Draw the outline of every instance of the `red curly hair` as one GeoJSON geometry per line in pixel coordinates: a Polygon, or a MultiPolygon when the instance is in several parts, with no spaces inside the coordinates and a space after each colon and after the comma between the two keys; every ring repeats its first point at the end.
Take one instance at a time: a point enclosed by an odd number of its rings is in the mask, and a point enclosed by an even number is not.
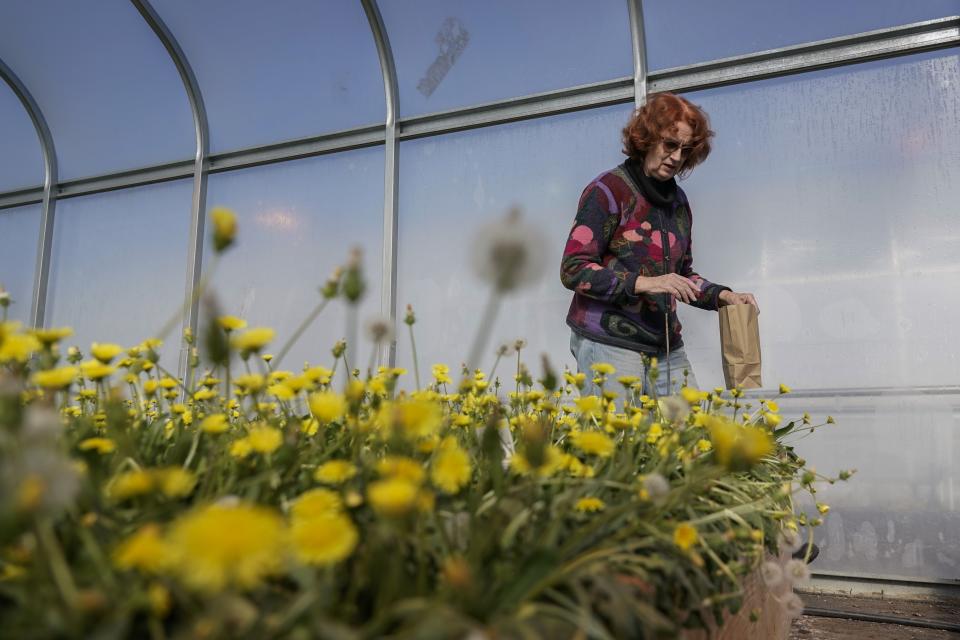
{"type": "Polygon", "coordinates": [[[684,122],[692,129],[691,150],[684,160],[679,175],[684,178],[698,165],[706,159],[711,150],[710,140],[715,134],[710,130],[708,117],[704,111],[684,98],[671,93],[664,92],[649,96],[645,105],[635,111],[622,133],[623,152],[638,162],[643,162],[649,150],[657,146],[663,138],[665,133],[676,130],[676,122],[684,122]]]}

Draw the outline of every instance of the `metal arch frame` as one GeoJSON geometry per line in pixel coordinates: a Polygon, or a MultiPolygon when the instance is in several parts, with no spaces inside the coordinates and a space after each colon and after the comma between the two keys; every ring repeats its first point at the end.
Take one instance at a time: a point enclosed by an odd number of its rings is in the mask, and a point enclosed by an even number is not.
{"type": "MultiPolygon", "coordinates": [[[[209,162],[209,123],[198,81],[186,56],[175,37],[157,13],[148,0],[130,0],[161,42],[175,65],[182,81],[189,101],[194,122],[196,150],[192,165],[193,187],[191,206],[191,221],[185,294],[184,315],[182,325],[184,330],[188,328],[196,335],[197,331],[199,302],[197,294],[202,270],[203,242],[206,213],[206,202],[209,162]]],[[[179,374],[185,375],[189,351],[182,345],[179,363],[179,374]]]]}
{"type": "Polygon", "coordinates": [[[634,72],[634,101],[635,109],[639,109],[646,101],[647,89],[647,66],[646,43],[642,5],[642,0],[628,0],[628,12],[631,30],[631,38],[634,72]]]}
{"type": "MultiPolygon", "coordinates": [[[[394,367],[396,362],[397,266],[398,223],[398,191],[399,169],[398,155],[399,149],[398,124],[399,104],[398,85],[395,63],[388,35],[381,15],[376,0],[361,0],[377,49],[383,79],[386,105],[386,116],[384,130],[385,160],[383,226],[381,304],[381,314],[389,319],[394,330],[386,356],[387,366],[394,367]]],[[[383,344],[377,344],[378,363],[384,363],[383,344]]]]}
{"type": "MultiPolygon", "coordinates": [[[[651,91],[688,91],[797,74],[809,71],[960,46],[960,16],[953,16],[752,54],[647,73],[644,89],[639,88],[644,53],[639,43],[643,31],[640,0],[628,0],[634,49],[634,76],[536,94],[443,112],[428,114],[396,121],[397,138],[403,140],[489,126],[609,105],[635,102],[651,91]]],[[[385,126],[377,124],[261,147],[208,156],[210,172],[259,165],[385,143],[385,126]]],[[[192,164],[185,161],[72,181],[58,185],[60,198],[69,197],[192,176],[192,164]]],[[[0,193],[0,209],[40,202],[43,198],[43,188],[35,188],[0,193]]]]}
{"type": "MultiPolygon", "coordinates": [[[[43,144],[45,171],[44,186],[0,193],[0,209],[42,202],[43,211],[32,315],[35,324],[43,323],[56,197],[70,197],[194,176],[193,226],[191,231],[188,294],[192,299],[201,267],[204,203],[208,173],[384,144],[386,149],[383,274],[390,279],[382,294],[381,305],[396,323],[396,261],[398,158],[398,141],[631,102],[640,107],[649,91],[692,91],[771,78],[960,46],[960,17],[954,16],[648,73],[641,0],[627,0],[630,23],[634,76],[399,120],[396,71],[386,31],[375,0],[362,0],[379,53],[387,103],[387,122],[273,145],[209,156],[207,119],[196,80],[179,46],[146,0],[131,0],[164,43],[184,81],[194,114],[198,145],[195,159],[59,183],[54,143],[42,114],[14,74],[0,61],[0,73],[17,93],[31,117],[43,144]]],[[[797,397],[860,396],[877,390],[856,389],[795,391],[797,397]]],[[[904,394],[928,393],[956,395],[955,387],[887,389],[904,394]]],[[[192,304],[183,324],[196,327],[196,304],[192,304]]],[[[395,343],[391,345],[389,360],[395,363],[395,343]]]]}
{"type": "Polygon", "coordinates": [[[58,164],[55,146],[51,132],[41,110],[32,95],[20,79],[4,62],[0,59],[0,74],[18,97],[33,122],[41,146],[44,163],[44,183],[42,189],[42,199],[41,218],[30,318],[31,324],[35,327],[42,327],[45,319],[47,290],[49,282],[49,270],[51,257],[56,198],[54,192],[58,182],[58,164]]]}

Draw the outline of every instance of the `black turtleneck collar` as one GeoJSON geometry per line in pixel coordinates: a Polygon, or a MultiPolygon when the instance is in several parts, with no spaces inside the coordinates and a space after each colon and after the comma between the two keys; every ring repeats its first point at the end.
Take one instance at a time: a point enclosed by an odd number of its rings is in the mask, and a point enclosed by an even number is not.
{"type": "Polygon", "coordinates": [[[660,208],[671,208],[675,200],[677,187],[676,181],[673,177],[666,181],[657,180],[646,175],[643,170],[642,163],[628,157],[624,164],[625,169],[645,198],[653,205],[660,208]]]}

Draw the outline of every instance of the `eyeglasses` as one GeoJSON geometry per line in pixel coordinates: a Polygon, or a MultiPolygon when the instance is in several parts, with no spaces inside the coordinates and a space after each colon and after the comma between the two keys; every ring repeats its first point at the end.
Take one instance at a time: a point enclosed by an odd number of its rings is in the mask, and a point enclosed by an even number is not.
{"type": "Polygon", "coordinates": [[[670,138],[664,138],[660,141],[662,146],[667,155],[671,155],[680,149],[682,157],[686,157],[696,147],[693,145],[684,145],[678,140],[670,138]]]}

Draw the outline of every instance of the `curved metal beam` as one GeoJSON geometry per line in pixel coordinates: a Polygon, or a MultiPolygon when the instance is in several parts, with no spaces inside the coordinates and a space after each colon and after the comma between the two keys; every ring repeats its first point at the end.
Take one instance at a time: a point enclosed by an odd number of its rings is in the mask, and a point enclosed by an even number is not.
{"type": "Polygon", "coordinates": [[[45,315],[56,201],[55,192],[59,179],[57,158],[53,138],[43,114],[33,97],[19,78],[4,62],[0,59],[0,74],[17,96],[30,117],[38,136],[42,149],[44,165],[44,180],[41,213],[41,219],[30,318],[31,324],[36,327],[43,326],[45,315]]]}
{"type": "MultiPolygon", "coordinates": [[[[188,260],[185,298],[188,302],[185,306],[183,329],[189,328],[195,335],[197,330],[199,301],[196,292],[201,278],[209,160],[209,124],[199,84],[186,56],[175,37],[157,13],[148,0],[130,0],[162,43],[177,68],[189,100],[194,121],[196,148],[193,170],[193,191],[191,211],[191,229],[188,250],[188,260]]],[[[185,375],[188,353],[186,348],[181,348],[180,373],[185,375]]]]}
{"type": "MultiPolygon", "coordinates": [[[[377,47],[384,84],[386,102],[383,240],[381,302],[381,315],[388,317],[396,330],[397,256],[396,247],[398,240],[397,203],[398,189],[398,121],[399,103],[396,68],[387,32],[375,0],[361,0],[377,47]]],[[[396,361],[396,338],[391,341],[386,359],[388,366],[393,367],[396,361]]],[[[384,363],[384,354],[378,345],[378,362],[384,363]]]]}
{"type": "Polygon", "coordinates": [[[630,22],[634,69],[634,97],[635,109],[639,109],[646,101],[647,91],[647,62],[646,45],[642,7],[642,0],[628,0],[628,10],[630,22]]]}

